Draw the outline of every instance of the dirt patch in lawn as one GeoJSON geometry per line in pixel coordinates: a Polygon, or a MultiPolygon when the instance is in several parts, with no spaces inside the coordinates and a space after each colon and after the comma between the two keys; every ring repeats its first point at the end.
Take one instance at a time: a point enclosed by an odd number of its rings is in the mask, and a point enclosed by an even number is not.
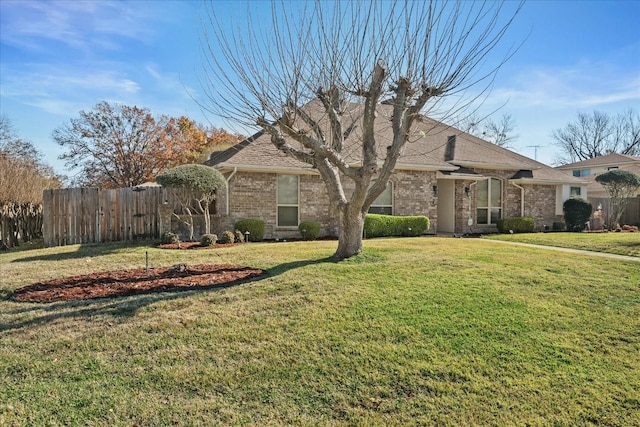
{"type": "Polygon", "coordinates": [[[159,292],[216,288],[222,288],[241,283],[265,275],[265,270],[235,265],[211,265],[207,264],[197,265],[179,264],[169,268],[137,269],[95,273],[86,275],[76,276],[35,283],[18,289],[13,293],[12,298],[17,301],[34,302],[48,302],[124,296],[159,292]]]}

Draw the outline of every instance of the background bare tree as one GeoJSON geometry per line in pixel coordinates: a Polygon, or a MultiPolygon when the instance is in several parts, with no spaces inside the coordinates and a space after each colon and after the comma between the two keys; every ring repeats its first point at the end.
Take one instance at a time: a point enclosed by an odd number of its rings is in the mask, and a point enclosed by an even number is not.
{"type": "Polygon", "coordinates": [[[630,110],[614,116],[596,111],[591,114],[579,113],[576,121],[569,123],[563,128],[554,130],[552,134],[555,144],[561,151],[556,160],[559,165],[581,161],[611,153],[616,153],[632,155],[640,155],[640,114],[630,110]]]}
{"type": "Polygon", "coordinates": [[[44,162],[41,155],[32,143],[19,137],[8,118],[0,115],[0,247],[6,248],[18,245],[20,237],[24,242],[42,236],[42,190],[61,187],[61,178],[54,173],[53,169],[44,162]]]}
{"type": "Polygon", "coordinates": [[[517,139],[519,135],[515,133],[516,125],[513,118],[510,114],[504,113],[498,122],[490,118],[482,118],[476,115],[472,115],[467,117],[461,121],[460,129],[473,135],[483,139],[501,147],[508,147],[517,139]]]}
{"type": "Polygon", "coordinates": [[[272,2],[271,17],[253,14],[247,6],[246,22],[235,27],[228,24],[228,18],[215,16],[215,3],[210,3],[208,19],[205,23],[204,66],[206,76],[205,89],[211,112],[250,128],[257,126],[266,132],[279,150],[317,169],[326,185],[331,205],[336,207],[339,226],[339,242],[334,258],[341,259],[361,253],[364,218],[369,207],[385,188],[403,147],[410,138],[412,125],[426,113],[445,122],[447,117],[455,117],[487,91],[496,72],[512,52],[505,52],[498,58],[490,58],[522,4],[505,2],[448,2],[407,0],[395,2],[369,1],[347,2],[272,2]],[[356,125],[362,134],[358,166],[348,162],[343,151],[345,139],[356,125]],[[375,121],[384,121],[393,131],[393,141],[377,141],[374,127],[375,121]],[[314,99],[322,111],[324,126],[305,108],[314,99]],[[357,117],[350,115],[349,102],[363,105],[357,117]],[[344,181],[352,181],[353,192],[346,194],[344,181]],[[388,146],[383,156],[377,150],[379,143],[388,146]],[[389,104],[389,108],[377,108],[382,103],[389,104]]]}
{"type": "Polygon", "coordinates": [[[52,135],[54,141],[68,150],[60,158],[66,161],[66,166],[71,170],[80,168],[78,184],[103,188],[119,188],[139,185],[154,180],[157,174],[164,169],[204,159],[218,144],[239,142],[242,137],[217,128],[208,129],[185,117],[175,118],[164,116],[154,117],[148,109],[139,107],[101,102],[90,111],[81,111],[78,118],[70,120],[70,124],[55,129],[52,135]]]}

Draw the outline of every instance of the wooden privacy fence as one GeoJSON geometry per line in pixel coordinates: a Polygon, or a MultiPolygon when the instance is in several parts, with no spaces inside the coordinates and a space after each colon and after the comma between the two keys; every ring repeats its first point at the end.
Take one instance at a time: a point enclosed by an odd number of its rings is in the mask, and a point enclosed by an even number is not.
{"type": "Polygon", "coordinates": [[[43,235],[45,247],[73,244],[131,240],[142,238],[160,238],[163,221],[171,221],[170,217],[164,219],[160,209],[163,204],[175,205],[172,195],[168,190],[161,187],[136,187],[132,188],[101,190],[94,188],[80,188],[49,190],[43,191],[43,235]]]}
{"type": "MultiPolygon", "coordinates": [[[[630,199],[624,211],[620,220],[620,225],[640,225],[640,196],[630,199]]],[[[601,206],[605,216],[605,219],[608,218],[612,211],[611,201],[609,197],[604,198],[592,197],[587,198],[592,205],[594,213],[598,206],[601,206]]]]}

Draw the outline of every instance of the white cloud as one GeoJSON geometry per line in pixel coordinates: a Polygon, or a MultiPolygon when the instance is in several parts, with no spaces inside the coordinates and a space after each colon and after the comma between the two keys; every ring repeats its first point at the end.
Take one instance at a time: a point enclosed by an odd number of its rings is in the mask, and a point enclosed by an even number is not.
{"type": "Polygon", "coordinates": [[[614,66],[606,64],[595,64],[586,61],[571,67],[534,67],[522,70],[512,78],[502,83],[492,93],[488,101],[492,104],[502,104],[508,100],[508,108],[514,108],[518,109],[536,107],[553,109],[570,107],[576,110],[604,107],[616,103],[640,103],[640,77],[636,72],[624,72],[614,66]]]}
{"type": "Polygon", "coordinates": [[[155,35],[153,10],[148,2],[80,1],[24,1],[2,2],[2,41],[6,44],[37,51],[44,49],[42,41],[46,40],[58,42],[80,51],[90,52],[96,48],[109,49],[116,49],[119,44],[113,36],[144,41],[150,40],[155,35]]]}
{"type": "Polygon", "coordinates": [[[9,77],[3,79],[0,96],[15,99],[24,104],[33,106],[50,113],[67,115],[78,110],[78,106],[84,108],[106,98],[113,97],[130,97],[140,92],[140,85],[120,72],[109,70],[118,66],[110,63],[111,67],[97,65],[96,68],[85,68],[80,71],[76,68],[65,66],[56,66],[45,64],[32,64],[26,67],[14,68],[8,71],[8,65],[1,68],[9,77]]]}
{"type": "Polygon", "coordinates": [[[178,73],[172,72],[166,72],[162,70],[155,64],[147,64],[145,69],[152,78],[155,84],[154,91],[161,93],[165,96],[167,95],[187,100],[195,97],[196,90],[193,88],[185,84],[178,73]]]}

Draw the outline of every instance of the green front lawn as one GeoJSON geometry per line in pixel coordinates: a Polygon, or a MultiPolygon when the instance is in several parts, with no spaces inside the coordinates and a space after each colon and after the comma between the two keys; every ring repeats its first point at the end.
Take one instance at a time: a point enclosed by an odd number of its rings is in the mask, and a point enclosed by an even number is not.
{"type": "Polygon", "coordinates": [[[485,236],[485,238],[492,239],[559,247],[592,251],[610,253],[629,256],[640,257],[640,233],[618,233],[614,232],[606,233],[578,233],[562,232],[560,233],[536,233],[510,234],[498,234],[485,236]]]}
{"type": "Polygon", "coordinates": [[[74,246],[0,254],[0,393],[0,425],[577,425],[640,425],[640,271],[638,264],[494,243],[485,239],[406,238],[366,240],[364,254],[337,264],[326,259],[335,251],[336,241],[250,244],[211,251],[168,251],[145,246],[104,245],[74,246]],[[6,298],[18,287],[39,280],[108,269],[144,267],[146,250],[152,267],[184,263],[232,263],[269,269],[268,278],[221,290],[169,293],[92,301],[43,304],[16,303],[6,298]]]}

